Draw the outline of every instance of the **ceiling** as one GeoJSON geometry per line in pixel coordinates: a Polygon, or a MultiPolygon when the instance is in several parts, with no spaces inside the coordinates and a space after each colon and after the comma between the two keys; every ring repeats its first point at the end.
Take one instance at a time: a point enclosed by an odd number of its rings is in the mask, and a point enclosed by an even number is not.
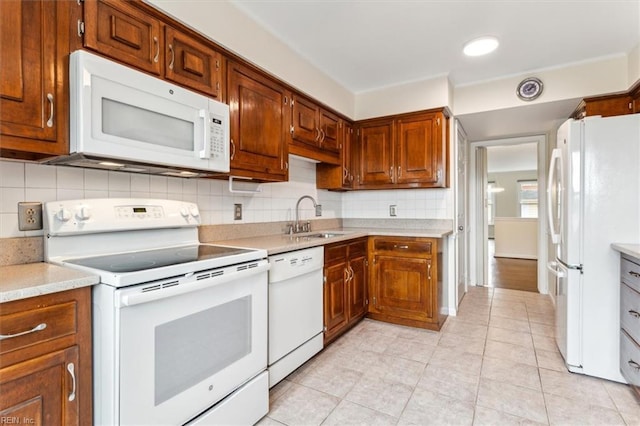
{"type": "MultiPolygon", "coordinates": [[[[446,75],[455,87],[613,55],[627,54],[640,42],[640,0],[330,0],[230,0],[234,4],[312,64],[353,93],[360,93],[394,85],[446,75]],[[477,36],[494,35],[500,40],[500,47],[488,56],[471,58],[462,55],[463,44],[477,36]]],[[[509,136],[545,133],[557,127],[577,106],[578,100],[573,99],[551,104],[536,104],[505,110],[458,116],[470,141],[495,139],[509,136]]]]}

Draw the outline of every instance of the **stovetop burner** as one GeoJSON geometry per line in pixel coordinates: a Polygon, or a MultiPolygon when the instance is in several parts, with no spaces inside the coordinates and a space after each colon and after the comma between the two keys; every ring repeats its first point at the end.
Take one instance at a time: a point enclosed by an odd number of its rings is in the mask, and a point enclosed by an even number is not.
{"type": "Polygon", "coordinates": [[[136,272],[168,266],[223,257],[233,255],[251,252],[253,250],[231,247],[200,244],[196,245],[158,249],[100,256],[82,258],[68,259],[64,262],[77,265],[114,273],[121,273],[136,272]]]}

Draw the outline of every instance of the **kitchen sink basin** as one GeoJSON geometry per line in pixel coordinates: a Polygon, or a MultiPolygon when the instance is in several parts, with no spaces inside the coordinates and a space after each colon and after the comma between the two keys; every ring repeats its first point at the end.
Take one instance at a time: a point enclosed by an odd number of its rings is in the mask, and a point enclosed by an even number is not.
{"type": "Polygon", "coordinates": [[[321,233],[316,233],[308,235],[309,238],[331,238],[345,235],[343,233],[327,232],[323,232],[321,233]]]}

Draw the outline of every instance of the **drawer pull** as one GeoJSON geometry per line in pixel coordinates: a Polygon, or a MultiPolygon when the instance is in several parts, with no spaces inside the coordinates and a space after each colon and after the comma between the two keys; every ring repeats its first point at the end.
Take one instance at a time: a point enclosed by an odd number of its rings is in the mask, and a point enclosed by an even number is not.
{"type": "Polygon", "coordinates": [[[634,271],[630,271],[628,272],[632,277],[636,278],[640,278],[640,273],[634,271]]]}
{"type": "Polygon", "coordinates": [[[430,262],[427,266],[427,270],[428,280],[431,280],[431,264],[430,262]]]}
{"type": "Polygon", "coordinates": [[[629,366],[637,370],[640,370],[640,364],[639,364],[632,360],[629,360],[628,363],[629,366]]]}
{"type": "Polygon", "coordinates": [[[76,397],[76,382],[75,371],[75,367],[73,363],[69,363],[67,366],[67,370],[71,376],[72,380],[72,390],[68,397],[68,401],[74,401],[76,397]]]}
{"type": "Polygon", "coordinates": [[[394,248],[403,249],[407,249],[410,247],[407,245],[394,245],[394,248]]]}
{"type": "Polygon", "coordinates": [[[640,313],[636,311],[632,310],[629,310],[628,313],[635,318],[640,318],[640,313]]]}
{"type": "Polygon", "coordinates": [[[0,341],[3,340],[7,339],[21,336],[43,330],[47,327],[47,323],[42,323],[29,330],[22,332],[14,334],[0,335],[0,341]]]}

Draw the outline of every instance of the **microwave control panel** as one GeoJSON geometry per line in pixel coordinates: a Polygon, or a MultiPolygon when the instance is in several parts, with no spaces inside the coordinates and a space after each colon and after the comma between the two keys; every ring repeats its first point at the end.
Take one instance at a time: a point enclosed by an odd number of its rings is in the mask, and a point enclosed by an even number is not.
{"type": "Polygon", "coordinates": [[[224,158],[225,146],[225,139],[223,123],[223,117],[213,114],[211,114],[209,122],[210,128],[210,158],[224,158]]]}

